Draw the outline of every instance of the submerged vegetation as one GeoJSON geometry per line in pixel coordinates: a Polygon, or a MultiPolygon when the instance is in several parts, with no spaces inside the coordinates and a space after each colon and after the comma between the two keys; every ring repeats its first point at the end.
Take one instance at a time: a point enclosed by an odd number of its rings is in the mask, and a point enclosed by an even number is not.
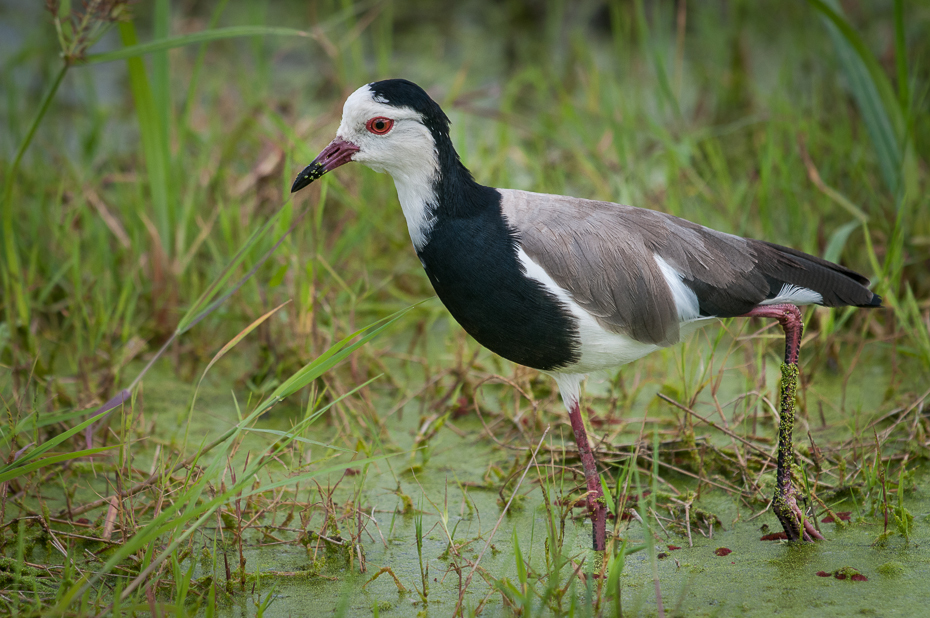
{"type": "Polygon", "coordinates": [[[131,3],[121,0],[53,1],[1,6],[0,242],[0,613],[19,615],[330,615],[769,615],[774,603],[793,614],[927,607],[925,543],[930,542],[930,197],[927,162],[930,157],[930,9],[902,2],[836,3],[691,2],[291,2],[131,3]],[[548,377],[493,356],[464,335],[435,298],[413,252],[390,179],[361,168],[336,171],[291,199],[290,182],[332,136],[345,95],[367,81],[404,76],[426,87],[451,115],[453,140],[479,183],[622,202],[669,212],[724,231],[788,245],[844,264],[870,277],[885,306],[877,311],[807,308],[798,396],[796,475],[826,541],[805,547],[777,543],[778,523],[767,507],[773,491],[780,339],[771,325],[732,319],[613,374],[589,378],[585,403],[601,462],[613,541],[605,556],[593,556],[581,499],[585,485],[561,404],[548,377]]]}

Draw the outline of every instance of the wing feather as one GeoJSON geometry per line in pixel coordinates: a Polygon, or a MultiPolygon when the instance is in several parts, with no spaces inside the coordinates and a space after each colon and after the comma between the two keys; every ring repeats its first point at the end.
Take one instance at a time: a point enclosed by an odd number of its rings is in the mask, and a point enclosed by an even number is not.
{"type": "Polygon", "coordinates": [[[732,317],[742,315],[774,296],[786,284],[808,288],[821,294],[826,306],[877,306],[881,300],[864,287],[868,280],[846,268],[789,248],[719,232],[664,213],[616,204],[561,196],[500,189],[502,211],[526,253],[607,330],[624,334],[642,342],[665,346],[679,342],[680,314],[672,291],[655,257],[660,256],[696,295],[701,316],[732,317]]]}

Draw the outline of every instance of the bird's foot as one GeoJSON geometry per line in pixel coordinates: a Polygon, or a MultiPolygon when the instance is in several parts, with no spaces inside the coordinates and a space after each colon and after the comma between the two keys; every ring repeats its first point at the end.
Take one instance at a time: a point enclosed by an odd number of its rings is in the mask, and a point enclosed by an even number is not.
{"type": "Polygon", "coordinates": [[[813,518],[806,515],[798,504],[793,486],[789,485],[784,491],[777,491],[773,503],[773,510],[781,523],[788,539],[792,541],[801,540],[808,542],[816,540],[824,540],[823,536],[817,531],[813,524],[813,518]]]}

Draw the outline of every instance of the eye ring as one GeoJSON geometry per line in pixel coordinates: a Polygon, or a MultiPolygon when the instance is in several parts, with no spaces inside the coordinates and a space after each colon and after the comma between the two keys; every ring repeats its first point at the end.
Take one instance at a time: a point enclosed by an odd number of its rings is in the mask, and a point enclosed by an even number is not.
{"type": "Polygon", "coordinates": [[[394,127],[394,120],[384,117],[373,117],[366,124],[366,129],[371,133],[377,135],[385,135],[394,127]]]}

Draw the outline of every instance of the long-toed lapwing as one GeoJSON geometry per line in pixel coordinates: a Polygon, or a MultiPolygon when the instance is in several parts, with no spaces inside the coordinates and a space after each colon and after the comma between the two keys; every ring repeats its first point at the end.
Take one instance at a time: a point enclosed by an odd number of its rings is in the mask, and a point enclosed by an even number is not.
{"type": "MultiPolygon", "coordinates": [[[[587,504],[594,527],[594,550],[603,551],[606,545],[606,510],[596,464],[579,410],[580,381],[590,372],[623,365],[674,343],[714,318],[763,317],[778,319],[786,335],[785,364],[796,369],[802,329],[799,305],[878,307],[882,300],[867,288],[868,279],[844,267],[783,246],[722,233],[661,212],[606,202],[488,187],[477,183],[459,159],[449,135],[449,118],[421,87],[404,79],[392,79],[363,85],[347,99],[336,138],[297,176],[292,193],[351,160],[392,175],[414,247],[438,296],[459,324],[482,345],[511,361],[540,370],[555,378],[568,412],[586,478],[587,504]]],[[[782,414],[779,430],[777,485],[773,507],[790,540],[822,538],[799,506],[791,478],[793,414],[782,414]]]]}

